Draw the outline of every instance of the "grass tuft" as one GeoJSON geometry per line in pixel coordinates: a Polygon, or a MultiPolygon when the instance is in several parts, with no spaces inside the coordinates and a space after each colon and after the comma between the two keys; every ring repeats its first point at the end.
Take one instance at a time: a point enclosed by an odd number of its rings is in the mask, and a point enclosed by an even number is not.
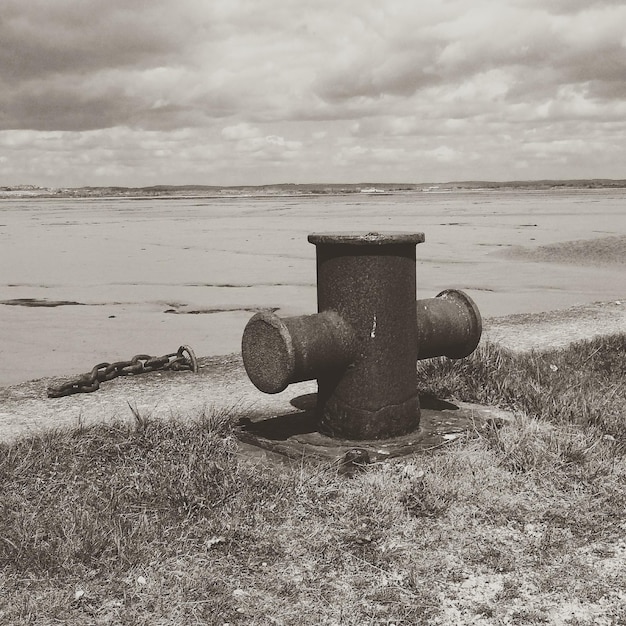
{"type": "Polygon", "coordinates": [[[419,381],[427,381],[422,391],[445,397],[455,397],[468,401],[501,406],[522,412],[526,415],[561,424],[596,425],[603,433],[613,436],[622,443],[626,442],[623,425],[626,406],[626,332],[575,343],[566,348],[520,353],[511,352],[491,343],[482,344],[469,358],[457,361],[441,358],[418,363],[419,381]]]}

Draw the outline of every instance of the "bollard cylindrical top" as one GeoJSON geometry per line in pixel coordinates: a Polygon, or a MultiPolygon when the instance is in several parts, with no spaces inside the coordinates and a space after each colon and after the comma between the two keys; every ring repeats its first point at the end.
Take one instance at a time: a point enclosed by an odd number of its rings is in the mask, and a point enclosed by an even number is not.
{"type": "Polygon", "coordinates": [[[385,232],[351,233],[313,233],[308,236],[308,241],[316,245],[321,244],[365,245],[382,245],[405,244],[418,244],[425,241],[424,233],[385,232]]]}

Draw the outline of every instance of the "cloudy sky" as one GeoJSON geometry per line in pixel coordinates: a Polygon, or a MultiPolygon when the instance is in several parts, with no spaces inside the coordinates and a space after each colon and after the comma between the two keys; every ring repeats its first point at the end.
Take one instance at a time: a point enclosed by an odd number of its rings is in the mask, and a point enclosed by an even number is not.
{"type": "Polygon", "coordinates": [[[189,184],[256,184],[286,182],[425,182],[559,178],[626,178],[626,3],[622,0],[335,0],[0,0],[0,185],[31,184],[46,186],[189,184]]]}

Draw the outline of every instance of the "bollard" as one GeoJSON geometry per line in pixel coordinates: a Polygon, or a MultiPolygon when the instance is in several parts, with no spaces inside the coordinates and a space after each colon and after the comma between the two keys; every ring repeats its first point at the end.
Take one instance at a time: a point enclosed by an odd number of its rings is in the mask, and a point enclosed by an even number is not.
{"type": "Polygon", "coordinates": [[[439,356],[461,358],[471,354],[480,340],[482,325],[479,311],[470,297],[458,290],[445,290],[434,298],[416,301],[416,245],[424,241],[423,233],[369,233],[365,234],[310,234],[307,240],[316,245],[318,313],[282,319],[273,313],[261,312],[252,317],[245,328],[242,340],[242,355],[247,374],[255,386],[266,393],[278,393],[294,382],[317,379],[318,387],[316,414],[320,433],[339,439],[358,440],[378,440],[402,436],[419,429],[420,415],[416,367],[417,360],[439,356]]]}

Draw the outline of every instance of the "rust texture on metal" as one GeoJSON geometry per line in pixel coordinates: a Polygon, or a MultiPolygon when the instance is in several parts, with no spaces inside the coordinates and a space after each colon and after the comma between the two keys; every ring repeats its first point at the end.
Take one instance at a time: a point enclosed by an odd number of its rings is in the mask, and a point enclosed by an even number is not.
{"type": "Polygon", "coordinates": [[[333,369],[342,372],[353,360],[356,350],[355,338],[352,328],[337,312],[330,310],[317,314],[282,319],[273,313],[261,312],[254,315],[248,323],[242,341],[242,354],[245,367],[249,377],[258,389],[267,393],[277,393],[283,391],[291,383],[314,379],[333,369]]]}
{"type": "Polygon", "coordinates": [[[350,323],[356,336],[358,349],[351,366],[343,372],[327,371],[318,377],[318,411],[321,432],[338,438],[371,439],[399,436],[416,429],[419,423],[416,370],[417,350],[417,330],[415,322],[416,262],[416,243],[423,241],[423,235],[386,235],[377,236],[367,235],[350,239],[344,236],[310,236],[309,240],[317,245],[317,290],[319,311],[333,310],[350,323]]]}
{"type": "Polygon", "coordinates": [[[308,241],[316,245],[318,314],[282,319],[272,313],[259,313],[248,322],[242,340],[242,354],[246,370],[254,385],[268,393],[280,392],[293,382],[317,379],[318,387],[316,414],[320,433],[334,438],[356,440],[377,440],[403,436],[417,430],[420,418],[416,365],[418,359],[436,356],[465,357],[476,348],[481,334],[480,313],[470,297],[457,290],[445,290],[435,298],[416,301],[416,244],[424,241],[423,233],[333,233],[309,234],[308,241]]]}
{"type": "Polygon", "coordinates": [[[436,297],[417,301],[418,356],[419,360],[441,356],[456,359],[468,356],[477,348],[482,332],[482,320],[478,308],[472,299],[460,290],[449,289],[441,292],[436,297]]]}

